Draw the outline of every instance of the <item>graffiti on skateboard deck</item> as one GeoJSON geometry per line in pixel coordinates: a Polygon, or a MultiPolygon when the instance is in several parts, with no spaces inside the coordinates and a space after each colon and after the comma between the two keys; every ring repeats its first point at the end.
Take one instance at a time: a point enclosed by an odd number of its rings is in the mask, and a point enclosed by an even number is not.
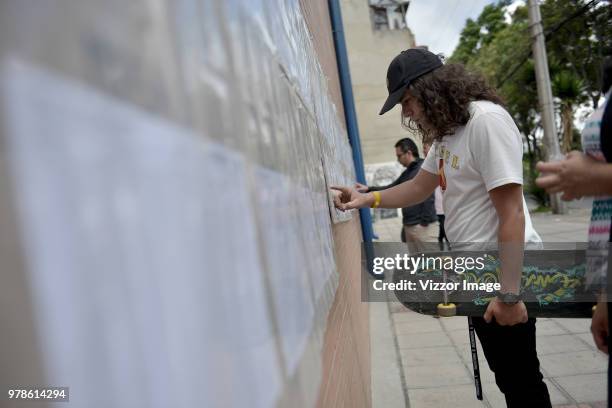
{"type": "MultiPolygon", "coordinates": [[[[500,263],[496,253],[487,254],[483,268],[474,268],[457,273],[452,270],[436,268],[423,268],[408,272],[396,269],[393,275],[393,281],[396,285],[395,296],[408,308],[419,313],[431,315],[446,315],[479,316],[483,315],[490,300],[494,298],[499,281],[500,263]],[[410,286],[414,290],[405,290],[410,286]]],[[[521,286],[521,295],[530,316],[535,317],[590,317],[596,300],[594,294],[586,285],[586,262],[584,262],[584,253],[563,251],[526,251],[521,286]]],[[[448,257],[448,253],[439,253],[439,257],[448,257]]],[[[433,258],[437,254],[427,254],[433,258]]]]}

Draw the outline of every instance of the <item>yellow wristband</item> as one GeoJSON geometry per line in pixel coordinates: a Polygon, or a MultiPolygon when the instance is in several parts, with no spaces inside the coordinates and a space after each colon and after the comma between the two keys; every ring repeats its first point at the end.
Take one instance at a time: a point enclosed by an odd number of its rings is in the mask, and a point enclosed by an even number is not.
{"type": "Polygon", "coordinates": [[[374,195],[375,199],[374,203],[372,204],[371,208],[376,208],[380,205],[381,201],[381,195],[379,191],[375,191],[371,193],[374,195]]]}

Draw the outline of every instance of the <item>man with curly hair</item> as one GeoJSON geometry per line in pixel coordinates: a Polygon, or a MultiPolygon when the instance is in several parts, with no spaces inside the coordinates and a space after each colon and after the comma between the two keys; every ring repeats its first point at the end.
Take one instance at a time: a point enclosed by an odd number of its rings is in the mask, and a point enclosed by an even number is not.
{"type": "Polygon", "coordinates": [[[336,205],[343,210],[371,206],[395,208],[417,204],[430,196],[439,184],[442,191],[446,234],[452,246],[462,243],[494,243],[498,247],[501,264],[501,289],[489,304],[483,318],[472,318],[475,329],[483,347],[484,354],[509,407],[551,407],[550,397],[542,376],[536,350],[536,336],[535,319],[529,317],[519,294],[525,242],[540,243],[541,239],[532,226],[523,196],[522,139],[519,131],[494,90],[478,75],[469,72],[460,64],[443,64],[439,57],[425,49],[409,49],[401,53],[391,62],[387,74],[388,97],[380,113],[384,113],[401,103],[402,124],[406,127],[421,134],[424,143],[433,143],[420,171],[412,180],[378,193],[362,193],[347,187],[337,187],[336,205]]]}

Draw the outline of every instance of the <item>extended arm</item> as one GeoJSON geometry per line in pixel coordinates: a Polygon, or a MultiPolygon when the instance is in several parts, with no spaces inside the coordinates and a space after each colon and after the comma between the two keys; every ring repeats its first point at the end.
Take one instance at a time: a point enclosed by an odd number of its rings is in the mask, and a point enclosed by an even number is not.
{"type": "Polygon", "coordinates": [[[577,151],[571,151],[565,160],[553,162],[541,162],[537,164],[537,169],[544,174],[539,177],[536,181],[537,185],[544,188],[550,193],[563,192],[562,200],[571,200],[585,196],[612,195],[612,164],[597,161],[582,153],[577,151]]]}
{"type": "Polygon", "coordinates": [[[365,193],[375,191],[380,191],[388,189],[400,184],[406,181],[410,180],[408,171],[404,170],[396,180],[389,184],[384,186],[367,186],[360,183],[355,183],[355,189],[361,193],[365,193]]]}
{"type": "MultiPolygon", "coordinates": [[[[438,176],[421,169],[413,179],[380,192],[381,198],[379,208],[400,208],[412,206],[421,202],[428,198],[434,191],[438,183],[438,176]]],[[[373,192],[361,193],[347,187],[331,187],[341,192],[335,199],[335,204],[338,209],[345,210],[372,206],[375,200],[373,192]]]]}
{"type": "Polygon", "coordinates": [[[390,184],[389,184],[385,186],[367,186],[367,190],[364,192],[380,191],[388,189],[400,184],[406,180],[402,180],[402,176],[400,175],[397,179],[390,184]]]}
{"type": "Polygon", "coordinates": [[[438,185],[438,176],[428,172],[427,170],[420,169],[416,176],[412,179],[408,181],[391,188],[381,191],[381,202],[379,207],[384,208],[400,208],[412,206],[421,203],[431,196],[438,185]]]}

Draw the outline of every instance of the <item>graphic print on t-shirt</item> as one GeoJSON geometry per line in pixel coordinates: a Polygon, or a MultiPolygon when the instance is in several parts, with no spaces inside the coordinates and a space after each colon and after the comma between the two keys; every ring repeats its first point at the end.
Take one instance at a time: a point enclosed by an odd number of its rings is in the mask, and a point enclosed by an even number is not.
{"type": "Polygon", "coordinates": [[[439,180],[439,184],[442,191],[445,191],[447,186],[447,179],[445,173],[444,164],[450,160],[450,165],[454,170],[459,170],[459,157],[453,154],[448,150],[446,146],[441,145],[439,149],[438,170],[439,180]]]}
{"type": "Polygon", "coordinates": [[[439,184],[443,192],[445,191],[447,186],[446,181],[446,179],[444,171],[444,159],[440,157],[439,162],[438,170],[439,180],[439,184]]]}

